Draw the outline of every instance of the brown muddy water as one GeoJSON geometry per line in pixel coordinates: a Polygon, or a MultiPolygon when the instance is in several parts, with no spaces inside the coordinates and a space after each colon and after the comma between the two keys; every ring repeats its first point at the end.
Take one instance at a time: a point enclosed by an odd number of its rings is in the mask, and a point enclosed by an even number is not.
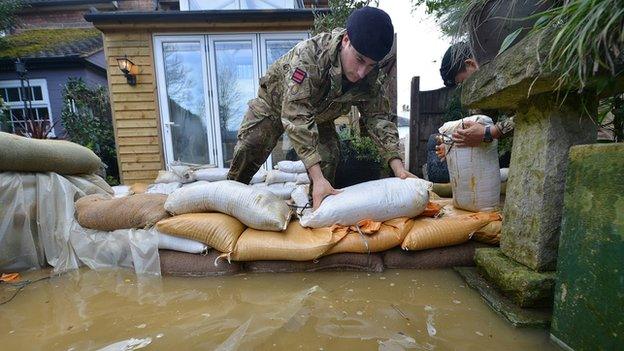
{"type": "MultiPolygon", "coordinates": [[[[484,303],[477,292],[468,287],[452,270],[390,270],[383,273],[335,272],[296,274],[243,274],[234,276],[203,278],[139,278],[131,270],[121,270],[99,272],[82,269],[26,286],[11,302],[0,306],[0,344],[3,350],[131,350],[143,347],[147,350],[402,350],[558,350],[548,340],[548,333],[543,330],[513,328],[484,303]]],[[[15,288],[1,284],[0,302],[12,296],[15,288]]],[[[25,273],[24,278],[33,280],[46,275],[44,271],[25,273]]]]}

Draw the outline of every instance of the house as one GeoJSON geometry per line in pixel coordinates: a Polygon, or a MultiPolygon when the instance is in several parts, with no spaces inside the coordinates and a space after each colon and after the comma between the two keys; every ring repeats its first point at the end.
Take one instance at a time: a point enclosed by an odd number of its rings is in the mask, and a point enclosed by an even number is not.
{"type": "MultiPolygon", "coordinates": [[[[164,1],[146,1],[159,10],[125,11],[93,11],[84,17],[103,33],[108,83],[112,107],[120,173],[123,183],[153,182],[159,171],[174,161],[228,167],[231,161],[237,133],[248,100],[255,96],[259,80],[270,64],[293,47],[296,43],[309,37],[314,18],[312,6],[327,6],[327,1],[271,0],[196,0],[164,1]]],[[[279,142],[266,167],[280,160],[293,156],[289,141],[285,138],[279,142]]]]}
{"type": "Polygon", "coordinates": [[[28,111],[35,120],[46,126],[54,126],[48,136],[54,138],[63,138],[65,133],[60,118],[63,105],[62,90],[69,77],[81,78],[90,85],[99,85],[106,86],[106,67],[101,33],[88,22],[84,20],[84,14],[91,7],[101,10],[115,10],[117,1],[39,0],[25,0],[22,8],[16,15],[16,23],[3,38],[4,45],[0,46],[0,95],[9,109],[10,118],[7,122],[7,131],[12,132],[24,128],[25,100],[30,100],[28,111]],[[15,63],[18,58],[24,63],[27,80],[20,80],[15,63]],[[25,89],[21,88],[24,83],[25,89]]]}

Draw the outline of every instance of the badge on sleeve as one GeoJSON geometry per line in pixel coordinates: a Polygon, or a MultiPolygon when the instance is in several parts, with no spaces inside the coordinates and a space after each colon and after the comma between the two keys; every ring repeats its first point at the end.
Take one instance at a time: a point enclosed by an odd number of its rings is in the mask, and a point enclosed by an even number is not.
{"type": "Polygon", "coordinates": [[[301,84],[304,80],[306,78],[307,74],[306,72],[299,68],[296,68],[291,78],[292,80],[298,84],[301,84]]]}

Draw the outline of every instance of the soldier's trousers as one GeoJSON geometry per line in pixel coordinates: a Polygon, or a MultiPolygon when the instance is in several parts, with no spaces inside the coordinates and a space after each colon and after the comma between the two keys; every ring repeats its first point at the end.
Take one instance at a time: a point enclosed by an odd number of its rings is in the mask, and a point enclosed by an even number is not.
{"type": "MultiPolygon", "coordinates": [[[[249,108],[242,122],[237,137],[237,143],[234,149],[233,160],[228,175],[228,179],[248,184],[254,175],[264,163],[276,145],[284,130],[280,117],[266,117],[256,116],[249,108]]],[[[337,166],[340,160],[340,145],[333,121],[317,125],[319,136],[318,150],[322,160],[320,164],[324,177],[333,185],[337,166]]]]}

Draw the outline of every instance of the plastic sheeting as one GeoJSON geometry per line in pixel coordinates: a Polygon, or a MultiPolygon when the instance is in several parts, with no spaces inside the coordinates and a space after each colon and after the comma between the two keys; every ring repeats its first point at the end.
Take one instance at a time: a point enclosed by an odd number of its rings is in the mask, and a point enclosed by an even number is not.
{"type": "Polygon", "coordinates": [[[152,229],[148,230],[138,229],[125,229],[107,232],[82,228],[76,221],[72,221],[70,233],[71,244],[79,260],[92,269],[99,270],[120,267],[133,268],[137,274],[143,274],[160,275],[160,263],[158,251],[159,239],[158,232],[152,229]]]}
{"type": "MultiPolygon", "coordinates": [[[[89,254],[77,249],[76,245],[81,248],[85,247],[85,237],[74,241],[70,236],[77,231],[74,216],[74,201],[90,192],[108,194],[107,190],[96,182],[90,182],[91,177],[73,177],[71,181],[55,173],[31,173],[5,172],[0,174],[0,248],[0,271],[22,271],[51,265],[56,273],[78,268],[82,262],[89,261],[89,254]]],[[[157,253],[158,241],[145,241],[146,233],[128,233],[126,242],[134,243],[130,249],[136,259],[136,272],[160,272],[160,268],[149,264],[153,259],[153,252],[157,253]]],[[[109,240],[107,250],[113,252],[115,243],[114,238],[103,237],[98,240],[109,240]]]]}

